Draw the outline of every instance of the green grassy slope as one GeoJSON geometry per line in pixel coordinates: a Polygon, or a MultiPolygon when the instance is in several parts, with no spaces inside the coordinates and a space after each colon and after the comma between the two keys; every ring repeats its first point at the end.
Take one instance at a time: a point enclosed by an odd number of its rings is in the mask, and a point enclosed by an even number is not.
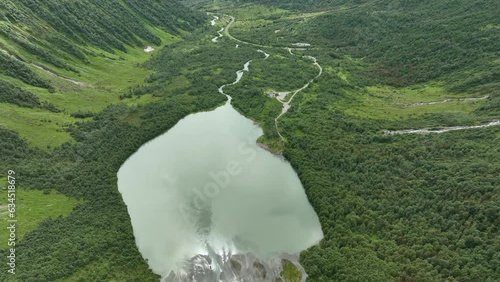
{"type": "Polygon", "coordinates": [[[152,101],[152,96],[141,99],[126,99],[128,94],[134,86],[142,83],[153,72],[140,66],[152,56],[142,50],[149,44],[157,49],[179,40],[179,36],[193,30],[205,19],[205,15],[196,13],[173,1],[90,1],[1,1],[0,6],[0,86],[0,106],[5,110],[1,111],[0,126],[16,131],[32,145],[43,149],[52,148],[72,139],[65,129],[78,121],[80,117],[88,116],[114,103],[122,103],[130,105],[152,101]]]}
{"type": "MultiPolygon", "coordinates": [[[[16,247],[16,275],[12,276],[1,270],[0,281],[158,281],[158,276],[152,273],[137,250],[128,214],[116,187],[116,172],[123,161],[141,144],[152,138],[190,112],[206,108],[186,97],[174,99],[170,102],[159,102],[160,94],[144,93],[140,97],[132,95],[154,73],[153,66],[148,68],[143,65],[162,48],[177,42],[205,23],[206,18],[204,14],[191,11],[175,1],[95,1],[26,1],[0,1],[0,171],[15,170],[18,177],[18,228],[16,247]],[[135,130],[142,118],[143,105],[153,102],[161,103],[157,107],[169,113],[161,119],[161,126],[142,127],[144,131],[135,130]],[[126,132],[142,132],[135,137],[121,138],[126,132]],[[148,45],[156,49],[152,54],[142,51],[148,45]],[[97,127],[102,134],[96,134],[97,127]],[[111,162],[102,163],[106,159],[111,162]]],[[[2,257],[7,247],[3,242],[1,247],[2,257]]],[[[206,101],[210,108],[217,102],[206,101]]],[[[4,209],[5,198],[0,206],[4,209]]]]}
{"type": "MultiPolygon", "coordinates": [[[[23,237],[29,232],[36,229],[41,222],[50,218],[55,218],[61,216],[67,216],[74,208],[79,201],[72,199],[53,191],[48,190],[44,191],[36,190],[26,190],[19,187],[16,192],[16,211],[17,209],[16,218],[19,222],[16,227],[16,231],[17,239],[22,240],[23,237]]],[[[5,199],[0,199],[0,210],[2,222],[10,219],[7,211],[9,202],[5,199]]],[[[7,240],[9,237],[9,229],[0,229],[0,246],[7,246],[7,240]]],[[[0,182],[2,186],[7,183],[5,179],[0,179],[0,182]]]]}

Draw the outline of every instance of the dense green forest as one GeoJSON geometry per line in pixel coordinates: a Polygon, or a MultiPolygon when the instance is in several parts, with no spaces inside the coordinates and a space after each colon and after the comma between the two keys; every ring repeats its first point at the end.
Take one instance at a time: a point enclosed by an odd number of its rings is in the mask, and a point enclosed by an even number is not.
{"type": "MultiPolygon", "coordinates": [[[[267,44],[286,46],[296,42],[308,42],[317,47],[328,48],[349,56],[362,59],[373,65],[365,70],[363,76],[375,79],[382,83],[400,87],[437,79],[446,80],[446,87],[453,91],[474,91],[486,93],[497,91],[500,66],[497,60],[500,48],[500,20],[498,14],[500,3],[494,0],[476,1],[374,1],[333,1],[343,2],[343,6],[329,6],[333,10],[326,12],[307,11],[296,17],[286,12],[274,13],[258,11],[259,21],[254,21],[255,14],[246,15],[241,12],[239,29],[235,28],[233,34],[240,39],[267,44]],[[249,22],[244,18],[249,16],[249,22]]],[[[271,1],[273,9],[289,1],[271,1]]],[[[307,4],[302,7],[315,7],[307,4]]]]}
{"type": "MultiPolygon", "coordinates": [[[[384,136],[381,131],[388,128],[435,128],[498,119],[500,112],[498,48],[500,6],[494,1],[441,1],[423,2],[375,1],[344,2],[353,6],[332,6],[330,11],[312,9],[305,4],[298,14],[282,9],[287,1],[267,1],[264,9],[246,5],[232,7],[224,11],[240,19],[230,32],[239,39],[262,45],[289,46],[295,42],[309,42],[316,48],[306,53],[315,55],[324,67],[332,67],[298,98],[281,123],[280,128],[287,141],[282,152],[298,172],[311,202],[320,217],[325,237],[319,245],[303,253],[301,258],[311,281],[496,281],[500,279],[498,268],[500,264],[499,209],[500,129],[496,127],[432,135],[384,136]],[[414,111],[397,103],[398,99],[432,99],[425,96],[436,94],[427,84],[442,84],[446,96],[488,94],[489,98],[484,104],[473,106],[470,111],[455,112],[456,104],[439,107],[427,106],[414,111]],[[373,115],[356,112],[352,108],[359,108],[362,113],[375,107],[382,107],[383,114],[373,115]],[[384,85],[397,86],[387,98],[380,91],[384,85]],[[364,104],[381,99],[383,104],[364,104]]],[[[246,103],[246,88],[234,92],[235,105],[251,118],[263,121],[269,120],[269,111],[261,110],[265,102],[255,99],[246,103]]],[[[265,127],[267,139],[276,136],[274,127],[265,127]]]]}
{"type": "MultiPolygon", "coordinates": [[[[0,170],[15,169],[22,189],[56,190],[66,196],[82,200],[69,216],[46,219],[16,244],[17,272],[15,277],[0,272],[0,281],[156,281],[160,278],[152,273],[136,248],[129,216],[116,186],[116,173],[125,160],[143,144],[166,131],[188,114],[212,109],[224,103],[225,97],[217,92],[219,86],[232,82],[245,62],[253,60],[250,70],[237,85],[228,86],[224,91],[233,96],[232,106],[262,127],[265,134],[258,140],[274,150],[282,152],[298,173],[311,203],[319,217],[325,237],[320,243],[301,254],[301,262],[312,281],[500,281],[500,190],[500,126],[435,134],[384,135],[386,129],[433,128],[461,125],[475,125],[500,118],[499,67],[499,4],[493,1],[261,1],[207,2],[203,9],[236,16],[236,22],[229,32],[237,38],[266,46],[258,48],[223,37],[216,43],[210,41],[230,20],[225,16],[212,27],[204,13],[191,11],[174,1],[21,1],[0,2],[0,46],[19,59],[0,53],[0,106],[12,107],[27,116],[40,108],[50,120],[63,113],[70,123],[57,129],[68,135],[68,140],[50,148],[38,146],[23,134],[24,127],[0,122],[0,170]],[[144,77],[112,92],[109,85],[79,90],[29,66],[31,62],[47,64],[64,74],[76,78],[85,77],[88,64],[127,62],[133,59],[124,55],[146,44],[158,44],[156,37],[164,40],[171,35],[180,38],[152,56],[150,60],[127,66],[144,77]],[[278,127],[285,140],[280,139],[274,122],[283,105],[265,95],[271,91],[291,91],[299,88],[317,75],[319,71],[306,56],[315,56],[324,69],[323,74],[293,99],[291,109],[278,121],[278,127]],[[96,107],[71,98],[80,92],[107,99],[96,107]],[[445,99],[475,97],[488,94],[487,99],[414,106],[408,105],[445,99]],[[290,52],[283,48],[297,42],[309,42],[312,48],[290,52]],[[259,48],[272,55],[265,61],[259,48]]],[[[121,84],[124,77],[117,77],[111,82],[121,84]]]]}

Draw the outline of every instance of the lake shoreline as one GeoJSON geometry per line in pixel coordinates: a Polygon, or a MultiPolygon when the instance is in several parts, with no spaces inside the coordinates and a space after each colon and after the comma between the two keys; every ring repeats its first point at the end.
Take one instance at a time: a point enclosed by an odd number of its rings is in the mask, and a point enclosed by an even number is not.
{"type": "Polygon", "coordinates": [[[283,155],[283,151],[279,150],[274,150],[268,145],[264,143],[262,143],[258,141],[256,141],[256,144],[261,148],[269,152],[274,155],[283,159],[285,159],[283,155]]]}

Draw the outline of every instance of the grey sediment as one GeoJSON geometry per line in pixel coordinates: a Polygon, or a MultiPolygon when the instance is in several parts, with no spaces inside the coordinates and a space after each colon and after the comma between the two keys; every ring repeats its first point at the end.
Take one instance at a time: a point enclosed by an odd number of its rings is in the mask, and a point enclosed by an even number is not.
{"type": "Polygon", "coordinates": [[[268,145],[264,143],[257,141],[256,140],[257,145],[261,148],[273,154],[274,155],[283,159],[285,159],[281,150],[277,150],[273,149],[268,145]]]}

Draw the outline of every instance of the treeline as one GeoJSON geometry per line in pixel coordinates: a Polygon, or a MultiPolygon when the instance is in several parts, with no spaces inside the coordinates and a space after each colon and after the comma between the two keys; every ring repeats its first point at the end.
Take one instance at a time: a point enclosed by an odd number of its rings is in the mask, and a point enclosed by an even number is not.
{"type": "Polygon", "coordinates": [[[78,111],[71,114],[71,116],[75,118],[83,118],[81,119],[85,118],[92,117],[94,116],[94,113],[90,111],[78,111]]]}
{"type": "Polygon", "coordinates": [[[36,95],[31,92],[24,90],[5,81],[0,78],[0,103],[9,103],[17,105],[22,107],[35,108],[42,108],[47,109],[53,112],[60,112],[60,109],[53,105],[45,101],[41,101],[36,95]]]}
{"type": "Polygon", "coordinates": [[[37,107],[41,105],[39,98],[34,94],[30,92],[24,90],[9,83],[5,81],[0,79],[0,102],[16,104],[22,107],[31,107],[29,108],[37,107]]]}
{"type": "Polygon", "coordinates": [[[22,63],[21,62],[2,52],[0,52],[0,64],[3,67],[0,69],[0,73],[4,74],[11,77],[19,79],[24,82],[30,85],[49,89],[51,87],[48,82],[41,78],[22,63]]]}
{"type": "Polygon", "coordinates": [[[484,105],[480,106],[476,111],[476,112],[480,112],[484,114],[489,114],[495,117],[498,112],[500,108],[500,94],[498,93],[493,93],[489,98],[489,102],[484,105]]]}
{"type": "Polygon", "coordinates": [[[5,174],[7,170],[11,170],[15,169],[20,162],[26,159],[26,157],[36,155],[36,150],[29,148],[25,140],[19,137],[17,133],[13,131],[5,129],[0,126],[0,170],[5,174]]]}

